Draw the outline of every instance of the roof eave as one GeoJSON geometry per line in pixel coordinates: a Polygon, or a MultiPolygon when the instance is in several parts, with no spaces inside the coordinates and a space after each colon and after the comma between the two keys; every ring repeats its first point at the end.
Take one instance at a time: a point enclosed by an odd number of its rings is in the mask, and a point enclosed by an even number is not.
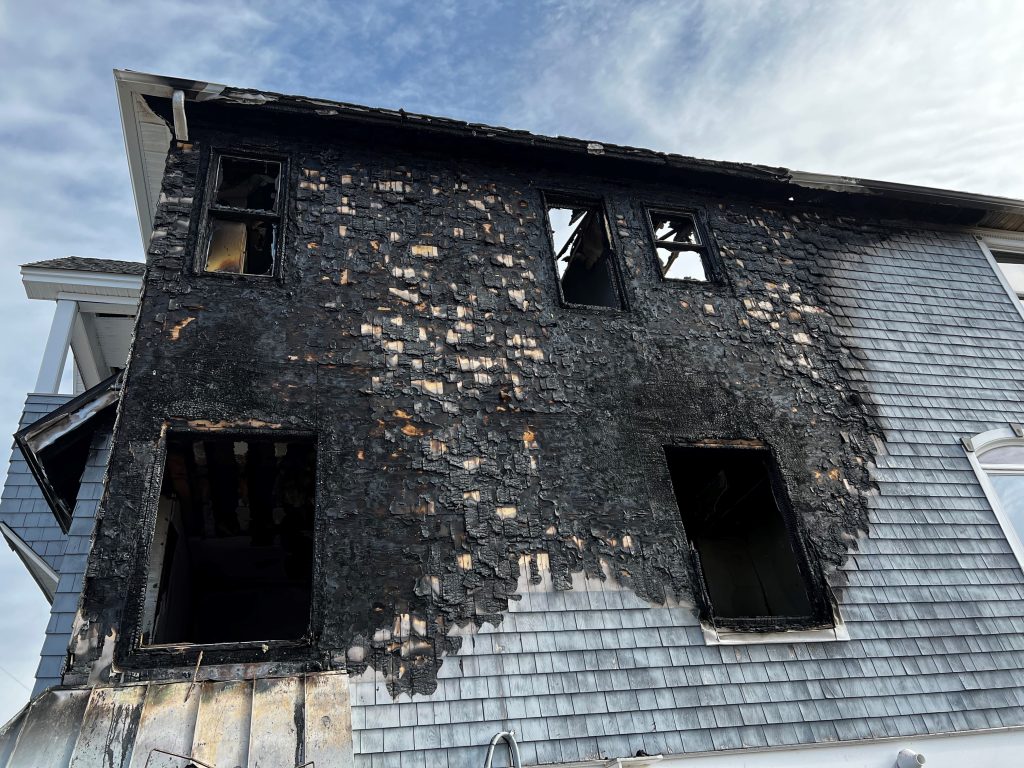
{"type": "Polygon", "coordinates": [[[135,200],[144,247],[148,247],[157,201],[151,200],[146,185],[140,128],[133,98],[135,94],[170,98],[177,89],[183,91],[187,101],[221,100],[251,106],[268,106],[275,109],[310,110],[318,114],[368,123],[382,123],[509,144],[528,145],[577,155],[584,154],[650,165],[789,183],[799,187],[911,202],[976,210],[1009,218],[1018,228],[1024,229],[1024,200],[904,184],[807,172],[749,164],[712,161],[653,151],[571,138],[537,135],[524,131],[462,122],[451,119],[312,98],[284,95],[205,82],[120,70],[114,70],[135,200]]]}

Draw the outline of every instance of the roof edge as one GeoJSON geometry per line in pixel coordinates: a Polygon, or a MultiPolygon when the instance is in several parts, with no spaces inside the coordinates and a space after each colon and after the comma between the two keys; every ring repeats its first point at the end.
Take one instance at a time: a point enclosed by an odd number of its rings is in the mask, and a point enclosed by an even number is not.
{"type": "Polygon", "coordinates": [[[143,161],[133,98],[135,94],[170,98],[177,89],[183,91],[187,100],[200,102],[217,100],[246,106],[303,109],[324,116],[343,117],[362,122],[391,124],[499,142],[508,142],[576,154],[585,154],[641,163],[651,163],[680,169],[786,183],[805,188],[890,199],[897,201],[949,206],[1017,216],[1024,222],[1024,200],[938,188],[817,173],[745,163],[710,160],[577,138],[547,136],[520,130],[465,122],[447,118],[384,108],[374,108],[350,103],[234,87],[222,84],[116,69],[114,74],[141,232],[146,247],[152,230],[148,194],[145,188],[143,161]]]}

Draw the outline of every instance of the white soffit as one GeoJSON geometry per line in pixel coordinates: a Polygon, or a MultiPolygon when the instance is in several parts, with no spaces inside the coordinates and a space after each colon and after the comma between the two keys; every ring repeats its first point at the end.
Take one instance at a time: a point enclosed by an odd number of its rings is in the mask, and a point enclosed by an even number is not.
{"type": "Polygon", "coordinates": [[[102,302],[106,299],[111,299],[115,303],[127,303],[136,304],[141,292],[143,277],[139,275],[58,269],[50,269],[42,267],[23,266],[20,270],[27,297],[31,299],[56,300],[64,296],[95,296],[97,302],[102,302]],[[127,298],[130,302],[116,300],[127,298]]]}

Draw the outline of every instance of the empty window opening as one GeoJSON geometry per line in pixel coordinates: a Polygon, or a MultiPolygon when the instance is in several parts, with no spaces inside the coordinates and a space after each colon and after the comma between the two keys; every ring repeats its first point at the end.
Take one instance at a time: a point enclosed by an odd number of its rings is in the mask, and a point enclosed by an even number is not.
{"type": "Polygon", "coordinates": [[[655,248],[661,276],[668,280],[684,280],[707,281],[711,279],[711,272],[709,268],[707,247],[694,216],[690,214],[649,210],[649,214],[655,242],[655,248]]]}
{"type": "Polygon", "coordinates": [[[309,623],[312,574],[315,491],[315,451],[313,440],[173,434],[167,440],[167,454],[151,560],[145,609],[146,643],[155,644],[178,643],[206,643],[301,639],[309,623]]]}
{"type": "Polygon", "coordinates": [[[617,285],[617,275],[606,222],[600,205],[576,202],[548,204],[547,215],[554,251],[556,268],[563,300],[570,304],[621,308],[622,304],[617,285]]]}
{"type": "Polygon", "coordinates": [[[280,225],[280,190],[281,162],[224,156],[215,158],[216,175],[209,215],[205,272],[256,275],[273,275],[276,264],[277,242],[280,225]]]}
{"type": "Polygon", "coordinates": [[[767,619],[792,618],[806,622],[816,613],[805,574],[784,514],[784,503],[771,455],[767,449],[730,446],[700,447],[669,447],[665,448],[675,495],[711,614],[716,621],[757,624],[767,619]]]}

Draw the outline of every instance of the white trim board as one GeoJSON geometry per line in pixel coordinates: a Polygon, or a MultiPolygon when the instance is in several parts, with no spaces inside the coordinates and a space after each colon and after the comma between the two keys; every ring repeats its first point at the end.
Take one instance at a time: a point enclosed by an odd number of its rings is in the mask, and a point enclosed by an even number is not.
{"type": "Polygon", "coordinates": [[[0,532],[10,547],[22,561],[29,573],[42,591],[48,602],[52,603],[58,585],[59,575],[11,528],[6,523],[0,522],[0,532]]]}
{"type": "MultiPolygon", "coordinates": [[[[814,744],[790,747],[732,749],[714,753],[658,756],[657,768],[825,768],[896,768],[898,752],[909,749],[926,757],[926,768],[974,768],[978,766],[1014,766],[1020,764],[1020,756],[1024,748],[1024,727],[999,729],[845,742],[827,744],[814,744]]],[[[616,765],[614,760],[561,764],[567,768],[611,768],[616,765]]]]}
{"type": "Polygon", "coordinates": [[[962,440],[966,455],[1001,528],[1020,566],[1024,570],[1024,545],[1004,509],[998,494],[989,477],[988,471],[982,467],[982,462],[979,458],[979,453],[1007,444],[1024,444],[1019,425],[1008,425],[962,440]]]}

